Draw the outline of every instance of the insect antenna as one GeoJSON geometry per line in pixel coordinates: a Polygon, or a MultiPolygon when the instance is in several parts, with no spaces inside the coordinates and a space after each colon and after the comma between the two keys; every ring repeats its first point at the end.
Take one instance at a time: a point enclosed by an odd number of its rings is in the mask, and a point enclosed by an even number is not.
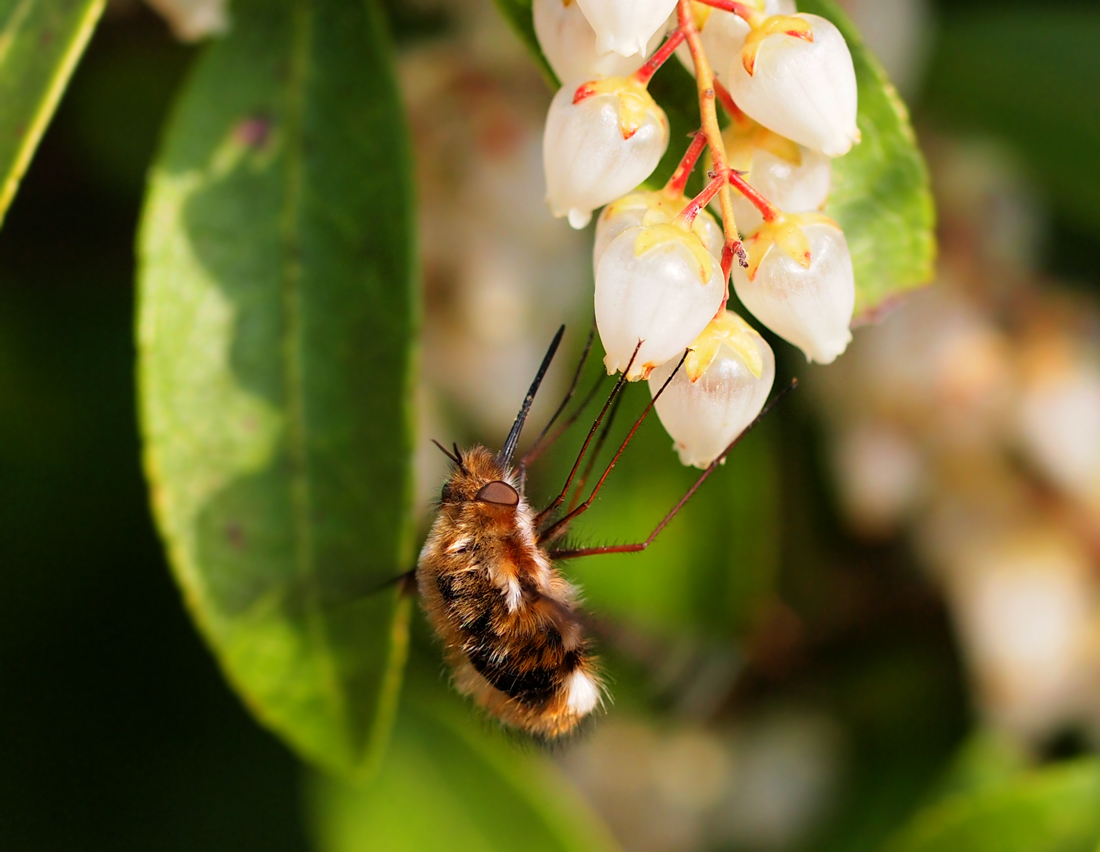
{"type": "Polygon", "coordinates": [[[536,394],[560,344],[566,328],[562,325],[557,332],[548,349],[540,367],[530,387],[511,429],[497,458],[500,463],[505,467],[509,466],[525,422],[536,394]]]}
{"type": "MultiPolygon", "coordinates": [[[[568,512],[560,519],[539,533],[536,540],[540,543],[552,539],[563,532],[570,522],[589,508],[615,465],[627,446],[658,400],[684,363],[690,350],[686,350],[676,367],[662,385],[639,416],[617,450],[586,500],[568,512]]],[[[625,376],[629,370],[629,366],[623,374],[625,376]]]]}
{"type": "Polygon", "coordinates": [[[517,468],[522,479],[527,467],[547,448],[552,445],[575,420],[591,400],[602,383],[603,376],[601,376],[591,391],[585,396],[577,410],[572,414],[545,444],[543,443],[554,424],[561,415],[574,395],[579,385],[579,381],[594,341],[595,329],[589,331],[584,349],[565,397],[538,436],[521,458],[517,468]]]}
{"type": "Polygon", "coordinates": [[[535,521],[536,526],[563,503],[567,494],[571,487],[585,454],[607,411],[626,384],[626,377],[642,344],[640,340],[626,368],[619,377],[603,407],[593,423],[574,464],[560,493],[536,516],[535,521]]]}
{"type": "MultiPolygon", "coordinates": [[[[548,555],[555,560],[565,560],[594,555],[617,553],[631,553],[643,551],[650,545],[717,467],[741,441],[770,411],[778,402],[797,386],[798,380],[793,378],[791,383],[776,395],[761,412],[708,466],[684,495],[672,508],[644,541],[630,544],[552,551],[548,555]]],[[[553,530],[552,526],[546,532],[553,530]]]]}
{"type": "Polygon", "coordinates": [[[432,439],[432,443],[436,445],[451,461],[457,465],[461,465],[461,457],[457,454],[452,454],[452,452],[446,449],[438,440],[432,439]]]}

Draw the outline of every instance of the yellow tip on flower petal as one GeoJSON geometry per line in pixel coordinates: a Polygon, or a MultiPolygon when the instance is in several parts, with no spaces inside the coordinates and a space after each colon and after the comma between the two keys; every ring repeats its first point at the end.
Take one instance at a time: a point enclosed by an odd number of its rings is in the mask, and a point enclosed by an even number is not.
{"type": "Polygon", "coordinates": [[[670,222],[661,222],[644,227],[636,239],[634,249],[637,257],[663,244],[669,243],[681,245],[690,251],[696,260],[701,284],[706,285],[715,273],[716,261],[714,257],[707,249],[702,240],[695,232],[670,222]]]}
{"type": "Polygon", "coordinates": [[[692,344],[684,364],[685,372],[692,383],[697,382],[705,373],[717,356],[722,346],[726,346],[735,352],[754,376],[759,379],[764,369],[764,363],[757,340],[761,337],[745,320],[732,311],[725,311],[714,318],[692,344]]]}
{"type": "Polygon", "coordinates": [[[661,122],[667,126],[667,120],[663,111],[648,92],[645,85],[630,77],[609,77],[587,82],[578,88],[574,96],[574,104],[596,95],[610,94],[618,96],[620,128],[624,139],[630,139],[644,124],[647,113],[652,111],[661,122]]]}
{"type": "Polygon", "coordinates": [[[839,225],[829,217],[815,212],[795,214],[785,214],[772,222],[764,222],[744,243],[749,255],[749,264],[747,273],[750,280],[754,280],[760,265],[773,247],[777,246],[806,270],[813,263],[809,241],[802,227],[811,224],[827,224],[839,229],[839,225]]]}
{"type": "Polygon", "coordinates": [[[799,17],[778,15],[769,17],[751,29],[742,49],[742,63],[746,71],[751,77],[754,73],[757,56],[764,41],[770,36],[779,34],[799,38],[810,42],[814,40],[811,24],[799,17]]]}

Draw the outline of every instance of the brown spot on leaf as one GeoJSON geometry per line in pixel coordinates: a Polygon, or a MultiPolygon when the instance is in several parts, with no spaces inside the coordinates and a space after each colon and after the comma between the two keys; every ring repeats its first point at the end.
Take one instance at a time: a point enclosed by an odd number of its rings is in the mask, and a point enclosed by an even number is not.
{"type": "Polygon", "coordinates": [[[234,549],[243,550],[245,546],[245,540],[244,531],[241,525],[236,522],[229,522],[226,526],[225,531],[226,539],[234,549]]]}
{"type": "Polygon", "coordinates": [[[257,115],[242,120],[237,126],[234,132],[235,138],[242,144],[250,148],[261,149],[266,145],[270,137],[273,123],[269,117],[262,115],[257,115]]]}

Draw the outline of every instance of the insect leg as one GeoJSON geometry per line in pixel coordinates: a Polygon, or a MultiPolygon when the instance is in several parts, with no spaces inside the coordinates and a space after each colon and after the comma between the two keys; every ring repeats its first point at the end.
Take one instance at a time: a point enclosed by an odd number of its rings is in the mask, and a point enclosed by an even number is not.
{"type": "Polygon", "coordinates": [[[657,401],[682,366],[690,350],[686,350],[675,368],[665,381],[638,418],[609,463],[587,499],[560,519],[539,533],[537,539],[540,543],[550,540],[564,532],[570,522],[589,508],[615,465],[639,428],[655,405],[657,401]]]}
{"type": "Polygon", "coordinates": [[[631,553],[643,551],[650,545],[717,467],[740,442],[769,412],[783,397],[797,386],[797,379],[793,379],[790,385],[778,393],[752,422],[725,448],[719,456],[710,463],[687,492],[673,507],[644,541],[631,544],[552,551],[548,555],[555,560],[565,560],[594,555],[614,553],[631,553]]]}
{"type": "Polygon", "coordinates": [[[417,568],[414,568],[401,574],[395,576],[385,581],[372,591],[370,594],[375,594],[396,585],[399,586],[401,595],[404,596],[415,594],[416,588],[416,574],[417,568]]]}
{"type": "Polygon", "coordinates": [[[597,417],[593,423],[574,464],[561,491],[548,506],[535,517],[536,526],[548,515],[562,504],[575,478],[585,454],[605,415],[617,396],[621,393],[627,382],[626,376],[643,342],[639,341],[630,362],[617,381],[597,417]]]}
{"type": "Polygon", "coordinates": [[[621,403],[624,398],[624,394],[620,394],[616,399],[610,410],[606,421],[592,451],[589,455],[589,459],[584,471],[577,485],[570,503],[568,511],[573,511],[584,490],[585,486],[612,428],[621,403]]]}

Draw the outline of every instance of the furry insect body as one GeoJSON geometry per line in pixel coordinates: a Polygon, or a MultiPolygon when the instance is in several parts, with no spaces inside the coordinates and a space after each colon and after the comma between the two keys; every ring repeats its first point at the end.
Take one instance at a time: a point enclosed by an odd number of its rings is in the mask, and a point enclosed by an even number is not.
{"type": "Polygon", "coordinates": [[[553,738],[568,733],[602,702],[602,689],[594,660],[576,609],[576,591],[555,569],[546,551],[536,543],[535,512],[524,499],[514,471],[483,446],[455,455],[456,466],[443,490],[440,509],[418,561],[417,581],[424,610],[443,643],[459,689],[499,720],[538,736],[553,738]]]}

